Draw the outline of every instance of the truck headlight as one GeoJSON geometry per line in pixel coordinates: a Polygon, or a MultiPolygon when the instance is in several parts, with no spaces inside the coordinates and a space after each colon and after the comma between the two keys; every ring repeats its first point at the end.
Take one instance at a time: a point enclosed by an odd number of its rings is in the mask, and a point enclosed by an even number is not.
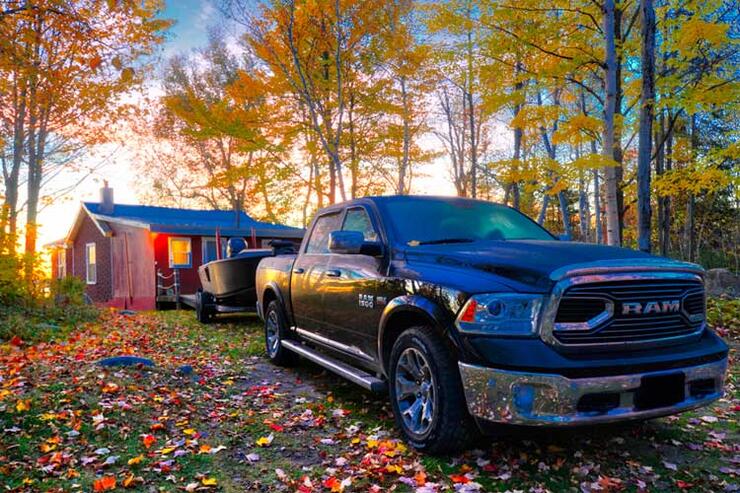
{"type": "Polygon", "coordinates": [[[514,336],[530,336],[536,333],[543,302],[543,296],[531,294],[497,293],[493,294],[481,294],[472,296],[461,309],[456,320],[456,325],[460,331],[466,333],[514,336]]]}

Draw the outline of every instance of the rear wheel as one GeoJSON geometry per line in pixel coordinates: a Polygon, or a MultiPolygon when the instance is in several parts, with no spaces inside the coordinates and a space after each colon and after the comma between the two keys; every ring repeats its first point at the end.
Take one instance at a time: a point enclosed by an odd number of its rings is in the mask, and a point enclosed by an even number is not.
{"type": "Polygon", "coordinates": [[[281,343],[287,332],[287,325],[281,304],[276,300],[274,300],[269,303],[265,313],[265,338],[266,352],[269,359],[274,363],[280,366],[289,366],[295,363],[297,359],[297,355],[283,347],[281,343]]]}
{"type": "Polygon", "coordinates": [[[389,389],[396,423],[409,443],[418,450],[434,454],[454,452],[472,444],[474,426],[468,412],[457,365],[450,348],[434,330],[428,327],[418,326],[403,332],[396,341],[391,352],[389,389]]]}
{"type": "Polygon", "coordinates": [[[212,322],[214,315],[212,304],[213,302],[213,297],[209,293],[199,289],[196,293],[196,316],[198,321],[205,324],[212,322]]]}

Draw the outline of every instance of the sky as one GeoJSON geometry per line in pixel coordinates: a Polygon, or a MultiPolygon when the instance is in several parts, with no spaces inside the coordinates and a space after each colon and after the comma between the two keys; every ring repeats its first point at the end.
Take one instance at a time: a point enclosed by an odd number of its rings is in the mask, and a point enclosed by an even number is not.
{"type": "MultiPolygon", "coordinates": [[[[99,190],[106,180],[114,190],[114,199],[116,203],[139,204],[137,183],[132,152],[124,147],[109,145],[95,150],[88,158],[89,163],[82,163],[90,167],[103,161],[102,165],[98,167],[73,191],[66,196],[43,209],[39,216],[41,246],[65,237],[79,209],[80,201],[99,201],[99,190]]],[[[222,22],[215,2],[208,0],[168,0],[161,17],[174,20],[175,24],[169,31],[166,41],[162,47],[161,61],[179,53],[187,52],[206,44],[209,28],[222,22]]],[[[439,162],[428,166],[428,176],[417,180],[414,188],[421,193],[431,193],[443,195],[454,194],[454,189],[450,181],[447,167],[439,162]]],[[[80,175],[69,174],[61,179],[71,183],[80,180],[80,175]]]]}

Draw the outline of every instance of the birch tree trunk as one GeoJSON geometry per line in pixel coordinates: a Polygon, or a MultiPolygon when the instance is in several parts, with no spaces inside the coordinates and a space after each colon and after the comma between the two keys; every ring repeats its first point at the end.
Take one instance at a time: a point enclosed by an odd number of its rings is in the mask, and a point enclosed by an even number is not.
{"type": "Polygon", "coordinates": [[[651,249],[651,224],[652,220],[651,199],[651,169],[653,110],[655,91],[655,15],[652,0],[640,0],[641,30],[641,60],[642,80],[637,170],[638,230],[638,246],[639,250],[650,253],[651,249]]]}
{"type": "MultiPolygon", "coordinates": [[[[605,58],[605,90],[604,115],[603,146],[603,154],[607,161],[614,162],[615,138],[615,123],[614,118],[616,106],[617,72],[615,37],[615,0],[604,0],[603,9],[603,29],[606,43],[605,58]]],[[[618,171],[617,166],[608,165],[605,170],[606,186],[605,200],[607,239],[608,245],[620,246],[620,214],[618,200],[618,171]]]]}
{"type": "Polygon", "coordinates": [[[409,165],[410,143],[410,126],[409,117],[410,109],[408,99],[408,94],[406,84],[406,76],[401,76],[400,82],[403,112],[403,153],[401,162],[399,168],[397,191],[398,195],[404,195],[408,192],[406,188],[406,176],[409,165]]]}

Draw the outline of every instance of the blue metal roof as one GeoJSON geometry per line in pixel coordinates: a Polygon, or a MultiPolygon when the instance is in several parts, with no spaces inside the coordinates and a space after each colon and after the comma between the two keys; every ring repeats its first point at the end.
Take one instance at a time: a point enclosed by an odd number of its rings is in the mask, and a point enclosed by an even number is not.
{"type": "Polygon", "coordinates": [[[84,207],[97,219],[101,221],[138,223],[152,231],[158,232],[191,235],[214,235],[217,228],[224,236],[250,236],[253,227],[257,235],[301,238],[305,230],[280,224],[258,221],[243,212],[239,212],[237,224],[237,214],[233,211],[217,210],[202,210],[173,208],[154,206],[115,204],[112,213],[105,213],[100,211],[100,204],[95,202],[83,202],[84,207]]]}

